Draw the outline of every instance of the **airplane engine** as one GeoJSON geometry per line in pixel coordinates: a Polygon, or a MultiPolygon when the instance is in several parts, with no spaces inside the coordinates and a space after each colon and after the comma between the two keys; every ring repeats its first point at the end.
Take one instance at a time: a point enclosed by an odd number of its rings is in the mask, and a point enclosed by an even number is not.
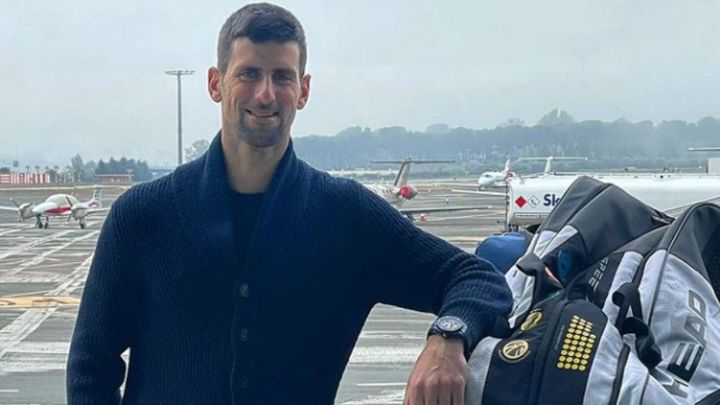
{"type": "Polygon", "coordinates": [[[32,209],[34,205],[35,204],[29,203],[24,203],[18,207],[19,213],[19,220],[22,221],[33,216],[32,209]]]}
{"type": "Polygon", "coordinates": [[[417,189],[414,187],[410,185],[403,185],[399,190],[399,194],[403,199],[410,200],[414,198],[417,194],[417,189]]]}

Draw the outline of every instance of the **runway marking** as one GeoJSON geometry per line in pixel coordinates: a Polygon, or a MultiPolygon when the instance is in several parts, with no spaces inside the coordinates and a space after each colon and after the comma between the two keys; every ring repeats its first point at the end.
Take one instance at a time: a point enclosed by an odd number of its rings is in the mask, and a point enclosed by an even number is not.
{"type": "Polygon", "coordinates": [[[24,262],[6,274],[11,276],[17,274],[26,268],[32,266],[39,264],[43,261],[49,256],[70,246],[71,245],[83,240],[87,239],[99,233],[99,231],[93,231],[78,237],[77,237],[57,247],[46,251],[41,254],[36,256],[29,261],[24,262]]]}
{"type": "Polygon", "coordinates": [[[356,347],[352,353],[349,362],[351,364],[369,364],[388,363],[397,364],[404,363],[411,364],[415,362],[423,349],[423,344],[411,347],[383,346],[361,347],[356,347]]]}
{"type": "Polygon", "coordinates": [[[32,308],[44,308],[64,306],[76,306],[80,304],[80,299],[75,297],[61,296],[26,296],[24,297],[0,297],[0,309],[32,308]]]}
{"type": "Polygon", "coordinates": [[[360,383],[356,384],[357,386],[364,387],[382,387],[397,386],[401,386],[403,387],[407,384],[403,382],[401,383],[360,383]]]}
{"type": "Polygon", "coordinates": [[[446,238],[445,240],[452,243],[479,243],[485,240],[487,238],[483,237],[449,237],[451,238],[446,238]]]}
{"type": "MultiPolygon", "coordinates": [[[[0,330],[0,359],[11,349],[26,338],[33,332],[51,315],[59,308],[57,307],[49,308],[32,308],[23,313],[10,323],[0,330]]],[[[88,258],[71,273],[66,277],[65,281],[47,294],[45,296],[68,296],[74,290],[81,285],[86,275],[93,257],[95,253],[91,253],[88,258]]]]}
{"type": "Polygon", "coordinates": [[[24,228],[17,228],[15,229],[8,230],[6,231],[0,232],[0,236],[2,236],[17,232],[24,228]]]}
{"type": "Polygon", "coordinates": [[[404,396],[404,389],[402,390],[396,390],[384,391],[377,395],[371,395],[365,398],[366,399],[348,401],[340,403],[343,405],[383,405],[402,404],[404,396]]]}
{"type": "Polygon", "coordinates": [[[10,250],[0,254],[0,260],[13,255],[19,254],[33,247],[48,241],[55,240],[73,231],[71,230],[65,230],[42,238],[33,240],[33,241],[10,250]]]}
{"type": "Polygon", "coordinates": [[[0,389],[0,393],[18,393],[19,391],[19,389],[0,389]]]}

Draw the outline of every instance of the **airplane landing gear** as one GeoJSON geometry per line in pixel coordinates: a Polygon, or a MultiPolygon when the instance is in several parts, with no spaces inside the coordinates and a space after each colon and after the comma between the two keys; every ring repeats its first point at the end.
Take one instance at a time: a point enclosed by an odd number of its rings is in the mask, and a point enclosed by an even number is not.
{"type": "Polygon", "coordinates": [[[81,229],[85,229],[86,227],[86,222],[85,224],[84,220],[80,220],[82,221],[79,221],[79,225],[81,229]]]}

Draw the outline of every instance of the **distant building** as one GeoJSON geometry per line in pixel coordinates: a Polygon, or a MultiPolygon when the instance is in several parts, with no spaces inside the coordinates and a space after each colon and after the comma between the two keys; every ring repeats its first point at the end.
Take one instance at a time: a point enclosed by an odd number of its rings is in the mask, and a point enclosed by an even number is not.
{"type": "Polygon", "coordinates": [[[133,185],[133,178],[132,174],[124,173],[126,174],[96,174],[95,177],[96,181],[100,184],[113,185],[133,185]]]}
{"type": "Polygon", "coordinates": [[[720,174],[720,158],[716,157],[711,157],[709,158],[708,159],[708,173],[713,174],[720,174]]]}
{"type": "Polygon", "coordinates": [[[43,173],[31,172],[11,172],[7,173],[0,173],[0,184],[50,184],[50,176],[47,172],[43,173]]]}

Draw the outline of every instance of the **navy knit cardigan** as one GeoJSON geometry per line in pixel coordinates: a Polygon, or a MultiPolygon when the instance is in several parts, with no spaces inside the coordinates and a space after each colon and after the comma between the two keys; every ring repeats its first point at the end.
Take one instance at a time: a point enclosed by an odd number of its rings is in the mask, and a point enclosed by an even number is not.
{"type": "Polygon", "coordinates": [[[511,296],[502,276],[491,265],[415,227],[387,203],[354,181],[335,178],[316,170],[296,157],[291,144],[280,164],[261,207],[246,257],[239,257],[235,251],[228,183],[219,135],[204,156],[177,169],[173,174],[132,188],[114,203],[100,235],[80,307],[67,366],[68,404],[328,404],[333,402],[341,376],[369,311],[378,302],[426,312],[457,316],[469,323],[469,335],[474,343],[487,334],[495,318],[510,312],[511,296]],[[129,347],[130,355],[128,369],[120,355],[129,347]],[[118,387],[125,381],[122,398],[118,387]]]}

